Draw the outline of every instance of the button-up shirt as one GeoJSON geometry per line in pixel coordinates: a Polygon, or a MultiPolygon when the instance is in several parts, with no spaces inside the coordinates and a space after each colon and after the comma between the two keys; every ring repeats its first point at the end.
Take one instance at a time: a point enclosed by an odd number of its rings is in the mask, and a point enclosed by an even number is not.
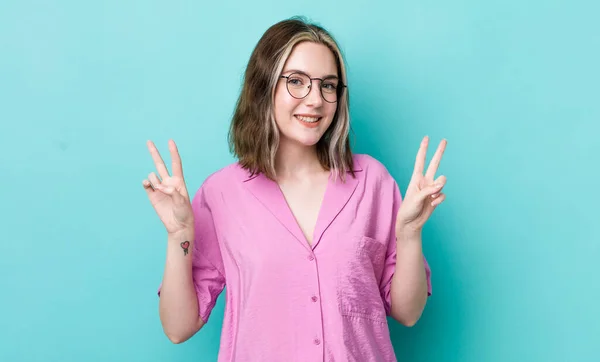
{"type": "MultiPolygon", "coordinates": [[[[396,261],[395,220],[401,201],[401,195],[396,182],[380,162],[368,155],[354,154],[355,178],[348,172],[346,181],[330,176],[315,228],[312,245],[307,242],[277,183],[260,174],[252,176],[235,162],[208,176],[191,201],[195,217],[195,236],[193,254],[193,280],[198,300],[199,316],[207,323],[219,295],[226,289],[225,309],[218,361],[313,362],[396,361],[386,317],[390,315],[390,289],[396,261]]],[[[431,274],[429,266],[424,259],[429,296],[431,292],[431,274]]]]}

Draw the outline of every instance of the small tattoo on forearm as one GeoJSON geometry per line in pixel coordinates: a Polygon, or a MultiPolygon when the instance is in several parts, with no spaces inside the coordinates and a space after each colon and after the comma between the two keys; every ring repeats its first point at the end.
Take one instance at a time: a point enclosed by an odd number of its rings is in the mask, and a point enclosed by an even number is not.
{"type": "Polygon", "coordinates": [[[187,255],[188,253],[188,249],[190,245],[190,242],[188,241],[183,241],[185,242],[181,242],[180,244],[183,249],[184,253],[184,255],[187,255]]]}

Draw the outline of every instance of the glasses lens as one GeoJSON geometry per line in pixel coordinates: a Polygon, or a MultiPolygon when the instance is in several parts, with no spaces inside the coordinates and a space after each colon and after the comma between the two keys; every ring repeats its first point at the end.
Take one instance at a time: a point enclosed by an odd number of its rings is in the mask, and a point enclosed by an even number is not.
{"type": "Polygon", "coordinates": [[[309,93],[311,82],[309,77],[305,75],[296,73],[290,75],[287,81],[287,87],[289,92],[293,97],[298,98],[304,98],[309,93]]]}
{"type": "Polygon", "coordinates": [[[338,86],[339,80],[336,78],[329,78],[331,79],[326,79],[321,82],[321,92],[324,99],[328,102],[332,103],[337,101],[338,95],[338,86]]]}

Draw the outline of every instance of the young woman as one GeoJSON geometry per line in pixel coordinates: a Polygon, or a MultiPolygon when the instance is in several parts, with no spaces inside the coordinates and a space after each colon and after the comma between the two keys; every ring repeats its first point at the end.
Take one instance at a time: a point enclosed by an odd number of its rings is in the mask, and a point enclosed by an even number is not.
{"type": "Polygon", "coordinates": [[[277,23],[267,30],[252,53],[245,75],[243,87],[231,125],[230,142],[238,161],[211,174],[197,191],[191,201],[184,180],[181,160],[174,141],[169,142],[173,170],[170,175],[154,143],[147,142],[158,172],[142,182],[151,202],[168,233],[166,264],[160,289],[160,318],[166,335],[175,343],[186,341],[207,323],[217,298],[226,286],[226,305],[218,361],[396,361],[385,317],[389,316],[409,327],[419,319],[431,291],[430,270],[422,251],[421,229],[433,211],[444,199],[445,177],[434,178],[446,144],[441,142],[428,168],[424,170],[428,138],[424,138],[418,151],[413,175],[403,200],[396,182],[381,163],[366,154],[352,154],[349,143],[348,83],[342,54],[332,36],[322,27],[294,18],[277,23]]]}

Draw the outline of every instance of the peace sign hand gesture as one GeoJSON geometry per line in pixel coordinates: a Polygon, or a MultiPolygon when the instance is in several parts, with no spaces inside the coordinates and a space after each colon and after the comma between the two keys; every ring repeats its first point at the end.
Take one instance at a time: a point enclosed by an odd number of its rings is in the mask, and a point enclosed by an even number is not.
{"type": "Polygon", "coordinates": [[[174,234],[184,230],[193,230],[193,213],[187,189],[184,180],[181,160],[174,140],[169,140],[169,146],[172,162],[172,168],[173,176],[169,175],[168,171],[160,154],[152,141],[148,141],[147,145],[155,164],[159,177],[153,172],[149,173],[148,179],[143,180],[143,185],[147,193],[151,203],[167,230],[168,234],[174,234]]]}
{"type": "Polygon", "coordinates": [[[397,215],[396,228],[396,235],[404,231],[408,230],[413,233],[420,233],[424,224],[429,218],[435,208],[445,200],[445,194],[441,192],[446,182],[445,176],[441,176],[434,180],[437,170],[447,143],[445,139],[441,141],[428,167],[427,172],[423,175],[424,167],[429,139],[426,135],[422,141],[417,155],[413,174],[405,195],[397,215]]]}

